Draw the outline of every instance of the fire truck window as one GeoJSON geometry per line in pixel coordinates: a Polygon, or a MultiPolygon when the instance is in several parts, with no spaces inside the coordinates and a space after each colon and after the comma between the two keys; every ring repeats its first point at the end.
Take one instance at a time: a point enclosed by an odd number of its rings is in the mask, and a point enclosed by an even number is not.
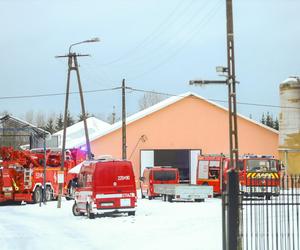
{"type": "Polygon", "coordinates": [[[166,181],[175,180],[176,178],[176,172],[174,171],[154,171],[153,174],[154,180],[159,181],[166,181]]]}
{"type": "Polygon", "coordinates": [[[247,167],[248,170],[251,171],[277,171],[276,165],[276,161],[274,160],[248,160],[247,167]]]}
{"type": "Polygon", "coordinates": [[[80,174],[78,180],[78,187],[83,187],[83,181],[82,176],[83,178],[82,174],[80,174]]]}
{"type": "Polygon", "coordinates": [[[86,186],[87,178],[87,174],[86,173],[82,173],[79,175],[78,186],[79,187],[85,187],[86,186]]]}
{"type": "Polygon", "coordinates": [[[275,160],[271,160],[269,161],[270,163],[270,169],[268,170],[273,171],[277,171],[277,161],[275,160]]]}
{"type": "Polygon", "coordinates": [[[238,169],[241,171],[245,170],[244,169],[244,162],[240,160],[238,162],[238,169]]]}
{"type": "Polygon", "coordinates": [[[210,161],[209,164],[210,167],[219,167],[220,165],[220,161],[210,161]]]}

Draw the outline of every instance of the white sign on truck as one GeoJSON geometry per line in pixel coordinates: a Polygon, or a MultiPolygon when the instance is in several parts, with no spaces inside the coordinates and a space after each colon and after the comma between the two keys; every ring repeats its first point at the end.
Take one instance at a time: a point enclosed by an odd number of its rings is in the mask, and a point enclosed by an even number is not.
{"type": "Polygon", "coordinates": [[[209,169],[208,164],[209,166],[209,161],[199,161],[199,174],[198,178],[201,179],[208,179],[208,173],[209,169]]]}

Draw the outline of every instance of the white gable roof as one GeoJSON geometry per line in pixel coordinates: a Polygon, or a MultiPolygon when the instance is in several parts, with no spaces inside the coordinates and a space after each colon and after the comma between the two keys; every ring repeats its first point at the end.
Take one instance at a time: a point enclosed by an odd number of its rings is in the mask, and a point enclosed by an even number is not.
{"type": "MultiPolygon", "coordinates": [[[[127,125],[131,123],[149,115],[164,108],[177,102],[189,96],[193,96],[200,99],[205,101],[227,112],[228,112],[228,109],[214,102],[210,101],[199,95],[195,93],[191,92],[187,92],[177,96],[173,96],[162,101],[150,107],[136,113],[126,118],[126,123],[127,125]]],[[[122,127],[122,121],[120,121],[110,126],[107,130],[103,131],[99,131],[99,134],[93,139],[97,139],[114,131],[122,127]]],[[[267,126],[242,115],[238,114],[238,117],[242,118],[254,124],[264,128],[274,133],[278,134],[280,133],[276,130],[267,126]]]]}
{"type": "MultiPolygon", "coordinates": [[[[84,129],[84,125],[83,121],[81,121],[67,128],[66,139],[66,148],[72,148],[84,145],[86,144],[85,134],[84,129]]],[[[107,130],[111,125],[110,124],[98,119],[94,117],[86,118],[89,136],[89,139],[92,140],[96,137],[102,132],[107,130]]],[[[58,147],[62,147],[63,130],[61,130],[52,135],[60,137],[59,138],[59,140],[58,147]]]]}

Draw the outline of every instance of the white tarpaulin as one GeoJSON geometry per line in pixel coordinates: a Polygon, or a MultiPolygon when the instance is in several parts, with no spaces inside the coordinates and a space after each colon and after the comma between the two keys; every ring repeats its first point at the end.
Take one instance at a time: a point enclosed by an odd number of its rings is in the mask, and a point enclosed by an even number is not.
{"type": "Polygon", "coordinates": [[[68,173],[73,173],[78,174],[80,172],[81,166],[85,163],[87,163],[87,161],[84,161],[80,163],[68,171],[68,173]]]}

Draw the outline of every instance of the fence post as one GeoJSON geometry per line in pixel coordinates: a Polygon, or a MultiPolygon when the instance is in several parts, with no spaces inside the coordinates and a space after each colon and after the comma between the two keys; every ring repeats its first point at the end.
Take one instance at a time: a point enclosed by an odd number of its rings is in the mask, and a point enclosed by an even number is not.
{"type": "Polygon", "coordinates": [[[230,170],[228,173],[228,196],[227,229],[227,249],[230,250],[236,250],[238,249],[238,245],[240,245],[240,241],[238,244],[239,232],[239,215],[240,211],[239,204],[239,176],[237,171],[235,170],[230,170]]]}

